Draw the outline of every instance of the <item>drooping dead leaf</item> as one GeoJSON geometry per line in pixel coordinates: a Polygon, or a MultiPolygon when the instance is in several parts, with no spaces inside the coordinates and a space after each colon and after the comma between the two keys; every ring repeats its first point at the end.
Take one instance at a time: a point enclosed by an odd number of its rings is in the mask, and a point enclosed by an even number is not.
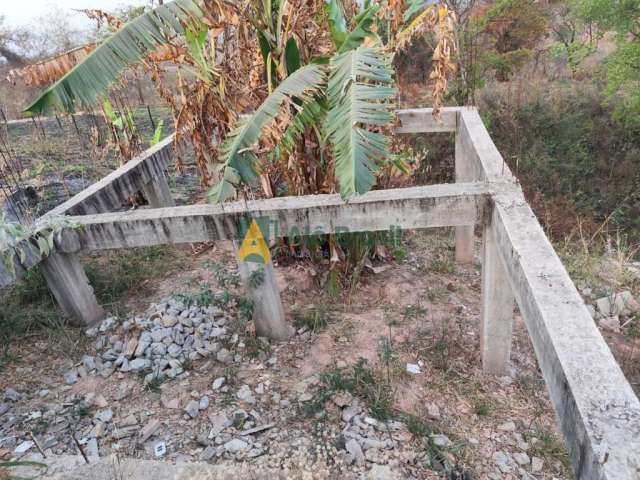
{"type": "Polygon", "coordinates": [[[27,86],[46,86],[56,81],[63,76],[92,51],[96,48],[96,44],[93,43],[68,51],[54,57],[20,68],[10,70],[6,80],[14,83],[19,79],[23,81],[27,86]]]}
{"type": "Polygon", "coordinates": [[[432,57],[432,68],[429,79],[433,81],[433,116],[439,118],[445,92],[447,88],[448,78],[456,69],[454,58],[456,51],[456,41],[455,28],[457,21],[455,13],[445,5],[434,5],[426,9],[419,15],[404,29],[396,35],[396,43],[394,55],[407,49],[415,39],[430,32],[434,32],[436,43],[432,57]]]}

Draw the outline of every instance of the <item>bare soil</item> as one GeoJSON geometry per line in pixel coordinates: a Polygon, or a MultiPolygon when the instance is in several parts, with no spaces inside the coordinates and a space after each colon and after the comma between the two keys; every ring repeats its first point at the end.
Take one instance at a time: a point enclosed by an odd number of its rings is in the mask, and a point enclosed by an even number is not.
{"type": "MultiPolygon", "coordinates": [[[[523,322],[516,314],[512,359],[512,375],[500,379],[483,374],[479,355],[480,281],[479,265],[454,265],[451,233],[444,231],[408,233],[405,239],[406,260],[380,262],[389,268],[376,274],[367,269],[354,293],[333,299],[320,284],[322,268],[308,263],[281,262],[276,268],[288,317],[313,307],[329,311],[333,319],[321,332],[296,334],[290,341],[271,346],[270,356],[277,357],[278,369],[266,369],[263,361],[246,359],[234,366],[234,385],[265,385],[269,393],[278,392],[282,398],[291,398],[294,411],[302,407],[297,400],[301,383],[318,384],[318,375],[366,359],[392,386],[396,416],[411,414],[424,419],[437,431],[447,436],[453,443],[445,450],[450,462],[463,467],[474,478],[520,479],[530,466],[504,474],[498,469],[495,454],[524,452],[543,460],[543,469],[532,478],[571,478],[563,446],[556,431],[554,416],[523,322]],[[407,374],[406,363],[419,363],[422,374],[407,374]]],[[[80,332],[68,331],[64,339],[35,337],[11,346],[10,355],[15,360],[6,366],[0,379],[0,392],[9,387],[28,394],[19,409],[27,414],[47,403],[64,401],[70,394],[85,395],[93,392],[113,410],[116,423],[132,416],[142,427],[150,418],[159,418],[163,425],[155,437],[168,440],[169,460],[197,459],[203,448],[195,439],[210,428],[206,416],[197,422],[185,421],[183,407],[196,393],[210,392],[213,400],[208,416],[237,407],[235,397],[209,391],[212,380],[230,371],[214,359],[197,361],[186,375],[163,383],[157,392],[149,391],[135,374],[116,373],[107,379],[88,375],[72,386],[64,386],[63,374],[93,348],[80,332]],[[124,387],[132,391],[123,401],[115,400],[124,387]],[[36,393],[44,388],[51,391],[44,400],[36,393]],[[176,398],[179,409],[166,408],[176,398]]],[[[125,302],[132,313],[142,313],[149,304],[171,294],[197,292],[201,285],[216,287],[211,262],[233,264],[234,260],[230,247],[222,243],[197,256],[190,256],[182,271],[150,279],[152,295],[141,297],[133,290],[125,302]]],[[[260,404],[263,420],[276,422],[278,431],[300,428],[310,430],[314,420],[301,414],[287,417],[267,401],[260,404]]],[[[437,471],[407,465],[402,466],[408,478],[438,478],[437,471]]],[[[132,446],[120,455],[149,458],[149,452],[132,446]]],[[[414,451],[423,452],[422,439],[409,435],[405,441],[414,451]]],[[[22,423],[22,427],[38,431],[38,421],[22,423]]],[[[11,456],[9,449],[0,450],[0,455],[11,456]]],[[[330,415],[328,423],[339,421],[330,415]]],[[[324,405],[328,412],[336,406],[324,405]]],[[[39,425],[43,432],[51,426],[39,425]]]]}

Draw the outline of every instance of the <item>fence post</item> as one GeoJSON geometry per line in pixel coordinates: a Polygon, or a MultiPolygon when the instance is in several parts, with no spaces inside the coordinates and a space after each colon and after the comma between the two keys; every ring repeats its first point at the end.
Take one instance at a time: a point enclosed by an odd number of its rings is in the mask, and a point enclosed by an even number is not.
{"type": "MultiPolygon", "coordinates": [[[[455,260],[460,263],[472,263],[474,256],[474,225],[467,225],[455,227],[455,260]]],[[[456,183],[465,182],[470,182],[476,180],[470,160],[464,150],[461,139],[459,120],[455,135],[455,179],[456,183]]]]}
{"type": "Polygon", "coordinates": [[[142,187],[143,194],[152,208],[158,208],[175,206],[175,203],[172,197],[169,187],[166,175],[163,173],[160,174],[142,187]]]}
{"type": "Polygon", "coordinates": [[[508,370],[511,346],[515,299],[505,273],[495,240],[492,225],[486,225],[484,229],[483,238],[482,275],[481,338],[482,365],[484,371],[491,374],[500,375],[508,374],[508,370]]]}
{"type": "Polygon", "coordinates": [[[50,290],[53,294],[61,308],[70,317],[72,325],[81,326],[91,326],[104,318],[104,311],[98,303],[93,290],[82,266],[76,254],[52,252],[41,264],[41,270],[50,290]]]}

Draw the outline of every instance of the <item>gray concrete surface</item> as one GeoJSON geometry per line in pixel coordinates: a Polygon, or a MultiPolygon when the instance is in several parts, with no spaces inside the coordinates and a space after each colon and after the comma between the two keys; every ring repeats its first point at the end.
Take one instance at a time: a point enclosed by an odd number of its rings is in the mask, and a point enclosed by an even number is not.
{"type": "Polygon", "coordinates": [[[314,195],[299,197],[284,197],[244,202],[233,202],[220,205],[204,204],[70,217],[79,227],[64,229],[56,239],[58,251],[71,252],[198,242],[213,240],[231,240],[237,238],[237,226],[241,220],[256,218],[269,218],[270,238],[305,234],[374,231],[388,230],[392,226],[408,229],[415,229],[474,224],[482,221],[492,187],[484,184],[470,183],[466,184],[450,184],[372,191],[344,203],[339,195],[314,195]]]}
{"type": "Polygon", "coordinates": [[[41,270],[49,288],[71,323],[80,326],[91,326],[104,318],[104,311],[98,303],[93,290],[86,275],[83,267],[75,253],[52,252],[41,264],[41,270]]]}
{"type": "MultiPolygon", "coordinates": [[[[640,403],[596,326],[584,303],[512,175],[493,143],[478,114],[472,110],[460,111],[459,126],[464,147],[479,177],[502,185],[502,192],[492,195],[489,242],[495,246],[507,279],[526,325],[555,410],[558,423],[568,449],[574,472],[578,480],[638,480],[640,476],[640,403]]],[[[485,261],[485,266],[495,267],[495,260],[491,257],[485,261]]],[[[483,350],[494,348],[500,350],[502,344],[492,346],[487,343],[483,350]]],[[[490,321],[483,327],[485,331],[494,331],[490,321]]],[[[496,257],[491,248],[488,255],[496,257]]],[[[503,335],[497,335],[503,343],[503,335]]]]}

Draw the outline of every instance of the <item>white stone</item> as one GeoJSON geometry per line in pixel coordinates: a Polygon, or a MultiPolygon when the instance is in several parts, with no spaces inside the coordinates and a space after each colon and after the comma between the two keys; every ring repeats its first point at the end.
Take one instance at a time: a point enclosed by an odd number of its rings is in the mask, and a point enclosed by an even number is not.
{"type": "Polygon", "coordinates": [[[249,386],[245,384],[238,391],[236,395],[239,400],[249,403],[255,403],[255,399],[251,390],[249,386]]]}
{"type": "Polygon", "coordinates": [[[619,318],[616,314],[615,316],[605,317],[600,319],[598,323],[601,328],[615,333],[619,333],[621,326],[619,318]]]}
{"type": "Polygon", "coordinates": [[[513,454],[513,458],[516,462],[517,463],[522,466],[525,466],[530,464],[530,459],[528,455],[526,453],[522,452],[517,452],[513,454]]]}
{"type": "Polygon", "coordinates": [[[544,459],[534,456],[531,460],[531,471],[534,473],[538,473],[542,471],[544,463],[544,459]]]}
{"type": "Polygon", "coordinates": [[[219,377],[215,379],[212,385],[212,389],[215,390],[217,390],[221,388],[225,382],[225,377],[219,377]]]}
{"type": "Polygon", "coordinates": [[[353,457],[356,463],[360,465],[364,463],[365,459],[364,454],[358,442],[354,439],[350,439],[345,443],[345,448],[353,457]]]}
{"type": "Polygon", "coordinates": [[[191,400],[187,405],[185,408],[185,412],[187,413],[189,417],[194,418],[198,417],[199,409],[199,402],[195,400],[191,400]]]}
{"type": "Polygon", "coordinates": [[[406,371],[411,374],[421,374],[422,372],[420,367],[418,364],[408,363],[406,365],[406,371]]]}
{"type": "Polygon", "coordinates": [[[508,421],[498,426],[498,430],[509,432],[515,431],[516,430],[516,426],[514,422],[512,421],[508,421]]]}
{"type": "Polygon", "coordinates": [[[34,442],[30,441],[24,441],[15,448],[14,453],[20,455],[20,454],[24,454],[26,452],[34,446],[34,442]]]}
{"type": "Polygon", "coordinates": [[[437,434],[435,435],[431,435],[430,437],[434,445],[441,448],[451,446],[453,443],[448,437],[442,434],[437,434]]]}
{"type": "Polygon", "coordinates": [[[249,444],[242,440],[238,439],[234,439],[224,444],[224,448],[227,452],[234,453],[240,452],[249,449],[249,444]]]}

